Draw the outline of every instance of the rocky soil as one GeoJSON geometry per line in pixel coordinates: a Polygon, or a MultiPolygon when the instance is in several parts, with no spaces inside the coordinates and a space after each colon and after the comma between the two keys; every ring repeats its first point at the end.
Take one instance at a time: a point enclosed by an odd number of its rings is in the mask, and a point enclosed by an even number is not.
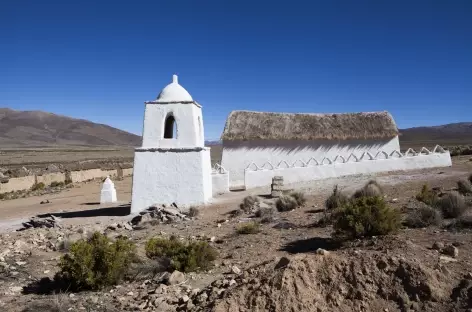
{"type": "MultiPolygon", "coordinates": [[[[43,220],[33,219],[36,225],[23,230],[0,234],[0,311],[250,311],[472,311],[472,236],[469,228],[433,227],[421,229],[403,229],[395,235],[339,243],[331,239],[332,228],[316,226],[317,222],[323,215],[323,205],[333,185],[321,182],[304,188],[308,202],[302,207],[292,211],[278,213],[266,223],[262,224],[257,234],[238,235],[235,230],[244,222],[262,219],[254,216],[253,211],[234,215],[246,193],[201,208],[198,216],[188,216],[179,211],[178,207],[154,207],[139,216],[129,216],[116,221],[96,221],[92,218],[84,218],[83,222],[43,216],[43,220]],[[95,292],[85,291],[75,293],[60,288],[52,281],[60,258],[67,252],[72,242],[89,236],[95,231],[100,231],[112,238],[126,236],[138,245],[137,255],[144,260],[144,244],[150,237],[174,235],[182,239],[206,241],[217,249],[219,256],[213,269],[207,272],[193,273],[169,273],[152,270],[159,265],[148,259],[144,263],[134,266],[124,283],[95,292]]],[[[378,177],[384,188],[389,205],[406,213],[418,204],[413,198],[425,182],[445,190],[454,188],[457,180],[467,175],[472,169],[469,159],[459,159],[452,168],[407,174],[392,174],[378,177]]],[[[364,181],[369,178],[357,177],[338,181],[346,190],[355,181],[364,181]]],[[[262,195],[261,202],[270,207],[272,203],[262,195]]]]}

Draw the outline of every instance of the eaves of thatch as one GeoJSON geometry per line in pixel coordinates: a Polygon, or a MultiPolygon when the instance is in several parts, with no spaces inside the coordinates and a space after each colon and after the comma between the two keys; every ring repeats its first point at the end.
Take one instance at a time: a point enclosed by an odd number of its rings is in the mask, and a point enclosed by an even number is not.
{"type": "Polygon", "coordinates": [[[286,113],[243,111],[232,111],[228,116],[221,139],[227,141],[277,140],[355,140],[382,139],[393,138],[399,134],[398,129],[390,113],[386,112],[338,113],[328,114],[286,113]]]}

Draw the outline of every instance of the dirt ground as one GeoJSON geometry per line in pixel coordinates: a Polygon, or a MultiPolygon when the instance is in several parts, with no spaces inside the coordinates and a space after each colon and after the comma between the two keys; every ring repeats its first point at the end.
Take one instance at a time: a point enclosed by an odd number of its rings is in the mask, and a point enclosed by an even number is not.
{"type": "Polygon", "coordinates": [[[404,210],[424,183],[447,190],[454,188],[458,179],[463,178],[472,172],[470,157],[453,158],[453,167],[403,172],[395,172],[373,176],[353,176],[286,186],[306,193],[308,201],[304,206],[292,211],[278,213],[276,221],[262,225],[259,234],[238,235],[235,230],[242,223],[252,219],[251,215],[231,217],[229,213],[238,208],[241,200],[248,195],[268,196],[268,189],[233,192],[216,197],[209,206],[201,207],[199,216],[194,220],[148,226],[132,230],[119,229],[107,230],[108,225],[129,221],[129,204],[131,197],[131,178],[115,182],[120,203],[112,206],[100,206],[99,201],[100,181],[95,181],[81,184],[59,193],[4,201],[0,201],[0,261],[7,264],[3,271],[0,265],[0,311],[48,311],[37,307],[42,304],[52,304],[59,311],[341,311],[467,311],[472,308],[472,280],[472,248],[472,236],[468,230],[454,231],[443,228],[403,229],[395,235],[355,241],[342,245],[335,244],[329,239],[333,228],[314,226],[323,214],[324,202],[335,185],[348,192],[355,190],[374,177],[384,188],[386,197],[392,207],[404,210]],[[214,269],[208,272],[187,274],[185,282],[162,290],[162,286],[151,281],[128,281],[120,285],[98,292],[49,294],[37,287],[39,279],[54,276],[60,256],[65,253],[51,246],[62,236],[82,236],[94,230],[104,231],[112,236],[125,235],[137,243],[141,255],[146,240],[157,235],[207,240],[218,250],[219,256],[214,269]],[[53,213],[61,218],[62,229],[32,229],[16,232],[23,222],[32,216],[53,213]],[[436,242],[456,245],[460,252],[457,258],[445,257],[430,247],[436,242]],[[282,257],[287,257],[287,264],[280,270],[277,265],[282,257]],[[326,250],[326,254],[317,254],[319,248],[326,250]],[[49,204],[39,204],[48,199],[49,204]]]}

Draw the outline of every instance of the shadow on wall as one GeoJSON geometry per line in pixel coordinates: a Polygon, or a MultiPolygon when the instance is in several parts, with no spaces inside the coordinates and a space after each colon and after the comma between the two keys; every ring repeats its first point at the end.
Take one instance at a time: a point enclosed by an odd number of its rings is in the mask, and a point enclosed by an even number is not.
{"type": "Polygon", "coordinates": [[[128,216],[131,212],[131,204],[124,204],[126,205],[121,205],[114,207],[103,208],[86,210],[74,211],[69,212],[51,213],[38,215],[38,217],[47,217],[51,215],[62,218],[81,218],[88,217],[111,216],[128,216]]]}
{"type": "Polygon", "coordinates": [[[336,150],[336,155],[341,150],[351,151],[356,150],[362,151],[362,152],[370,150],[379,150],[389,143],[393,139],[388,139],[386,140],[350,140],[346,141],[336,140],[338,141],[328,140],[300,141],[283,141],[279,140],[255,141],[226,141],[223,143],[224,149],[230,151],[243,149],[247,151],[269,151],[272,153],[281,153],[288,155],[301,152],[324,153],[328,153],[332,150],[336,150]]]}

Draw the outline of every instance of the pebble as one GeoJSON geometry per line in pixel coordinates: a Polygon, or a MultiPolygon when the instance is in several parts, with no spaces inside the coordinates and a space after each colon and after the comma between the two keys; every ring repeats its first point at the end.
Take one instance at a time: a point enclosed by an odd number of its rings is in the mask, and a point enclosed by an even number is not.
{"type": "Polygon", "coordinates": [[[232,266],[231,270],[234,274],[238,274],[238,276],[241,272],[241,270],[236,266],[232,266]]]}
{"type": "Polygon", "coordinates": [[[316,254],[323,255],[327,255],[330,253],[326,250],[321,248],[319,248],[316,250],[316,254]]]}
{"type": "Polygon", "coordinates": [[[454,258],[457,258],[459,254],[459,249],[456,247],[452,245],[447,245],[442,251],[443,254],[450,256],[454,258]]]}

